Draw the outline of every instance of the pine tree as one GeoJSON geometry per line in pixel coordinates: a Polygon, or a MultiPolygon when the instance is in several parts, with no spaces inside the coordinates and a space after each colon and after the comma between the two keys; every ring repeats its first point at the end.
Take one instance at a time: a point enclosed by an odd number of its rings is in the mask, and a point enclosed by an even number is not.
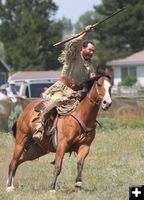
{"type": "Polygon", "coordinates": [[[95,12],[99,13],[99,15],[103,16],[103,18],[108,16],[115,12],[117,9],[126,7],[125,8],[125,10],[112,18],[97,29],[93,31],[95,31],[95,36],[99,42],[97,45],[97,49],[98,55],[100,59],[99,63],[104,63],[108,60],[110,60],[116,58],[124,57],[131,54],[132,53],[139,51],[143,49],[144,37],[143,38],[144,26],[144,12],[143,14],[144,6],[144,1],[142,0],[126,0],[128,1],[120,0],[112,0],[108,1],[104,0],[103,1],[102,5],[98,6],[95,7],[95,12]]]}
{"type": "Polygon", "coordinates": [[[98,6],[94,6],[94,11],[89,12],[82,15],[76,25],[76,32],[82,31],[86,25],[90,24],[94,24],[100,21],[109,16],[118,10],[125,7],[125,10],[114,16],[110,19],[94,29],[92,35],[89,34],[89,39],[95,40],[96,44],[96,53],[94,56],[94,58],[96,65],[105,65],[106,61],[113,59],[124,57],[136,52],[144,49],[143,45],[144,43],[144,39],[143,35],[144,31],[144,1],[142,0],[102,0],[102,4],[98,6]]]}
{"type": "Polygon", "coordinates": [[[53,48],[52,44],[62,39],[62,22],[59,21],[57,22],[54,21],[53,17],[58,8],[55,3],[51,0],[6,0],[4,4],[0,0],[0,18],[1,22],[0,27],[0,39],[3,43],[5,48],[6,57],[6,61],[11,68],[15,71],[20,70],[45,70],[54,69],[58,68],[59,64],[57,58],[59,51],[53,48]]]}

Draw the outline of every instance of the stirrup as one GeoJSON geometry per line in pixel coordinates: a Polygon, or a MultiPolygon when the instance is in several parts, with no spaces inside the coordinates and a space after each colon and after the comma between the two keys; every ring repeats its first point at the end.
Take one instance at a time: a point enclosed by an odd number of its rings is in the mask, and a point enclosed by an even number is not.
{"type": "Polygon", "coordinates": [[[34,134],[32,137],[35,142],[37,142],[42,141],[43,137],[43,133],[39,131],[38,131],[35,133],[34,134]]]}
{"type": "Polygon", "coordinates": [[[33,138],[35,142],[42,141],[43,137],[44,129],[42,125],[40,128],[35,131],[32,137],[33,138]]]}

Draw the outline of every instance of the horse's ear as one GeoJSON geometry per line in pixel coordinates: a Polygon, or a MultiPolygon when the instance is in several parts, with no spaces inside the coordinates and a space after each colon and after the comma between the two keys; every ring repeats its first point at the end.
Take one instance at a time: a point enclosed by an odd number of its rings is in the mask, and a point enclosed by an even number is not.
{"type": "Polygon", "coordinates": [[[107,76],[111,77],[112,75],[112,68],[110,67],[104,67],[98,66],[96,69],[96,76],[104,76],[102,75],[107,76]]]}
{"type": "Polygon", "coordinates": [[[104,71],[105,75],[106,76],[107,76],[111,77],[113,72],[113,71],[112,67],[106,67],[104,71]]]}
{"type": "Polygon", "coordinates": [[[95,73],[96,71],[96,76],[102,76],[104,74],[104,70],[103,67],[98,66],[98,68],[97,66],[95,73]]]}
{"type": "Polygon", "coordinates": [[[97,67],[95,72],[97,77],[99,74],[99,67],[97,67]]]}

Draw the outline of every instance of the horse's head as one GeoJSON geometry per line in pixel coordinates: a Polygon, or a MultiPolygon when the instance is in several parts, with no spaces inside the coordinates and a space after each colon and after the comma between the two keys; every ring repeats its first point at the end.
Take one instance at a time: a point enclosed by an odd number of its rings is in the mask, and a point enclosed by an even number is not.
{"type": "Polygon", "coordinates": [[[111,84],[112,86],[111,79],[109,77],[105,76],[101,76],[99,77],[95,80],[89,96],[91,99],[91,100],[95,102],[95,103],[100,105],[101,104],[103,110],[107,110],[110,106],[112,104],[111,93],[111,84]]]}

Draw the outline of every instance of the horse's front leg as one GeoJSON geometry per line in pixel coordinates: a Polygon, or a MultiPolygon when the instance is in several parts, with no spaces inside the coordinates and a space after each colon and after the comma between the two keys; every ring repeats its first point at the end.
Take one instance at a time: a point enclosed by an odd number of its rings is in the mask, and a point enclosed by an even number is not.
{"type": "Polygon", "coordinates": [[[81,145],[78,150],[77,155],[77,176],[75,182],[75,187],[80,188],[78,189],[82,189],[83,188],[82,177],[82,173],[83,169],[84,161],[89,152],[89,146],[87,145],[81,145]]]}
{"type": "Polygon", "coordinates": [[[61,141],[58,145],[56,150],[55,161],[55,166],[53,174],[53,178],[51,183],[50,188],[51,191],[55,191],[56,184],[57,178],[61,171],[63,158],[67,148],[67,142],[65,141],[61,141]]]}

